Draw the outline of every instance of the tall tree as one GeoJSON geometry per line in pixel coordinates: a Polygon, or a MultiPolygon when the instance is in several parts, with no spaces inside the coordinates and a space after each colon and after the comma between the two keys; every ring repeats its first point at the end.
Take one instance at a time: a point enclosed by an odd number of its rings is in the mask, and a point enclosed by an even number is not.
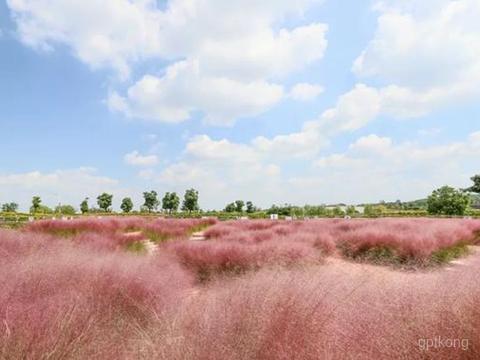
{"type": "Polygon", "coordinates": [[[133,207],[134,206],[132,201],[131,198],[127,197],[123,199],[120,207],[123,212],[125,213],[129,213],[132,211],[133,207]]]}
{"type": "Polygon", "coordinates": [[[244,205],[245,205],[244,201],[240,200],[236,200],[235,203],[235,208],[236,212],[240,212],[239,213],[243,212],[244,205]]]}
{"type": "Polygon", "coordinates": [[[182,210],[190,212],[197,211],[199,210],[199,205],[198,203],[199,195],[198,191],[192,188],[193,189],[190,189],[186,190],[182,206],[182,210]]]}
{"type": "Polygon", "coordinates": [[[175,212],[178,210],[180,203],[180,199],[176,192],[167,192],[164,196],[162,200],[162,209],[170,213],[175,212]]]}
{"type": "Polygon", "coordinates": [[[15,213],[18,209],[18,204],[14,202],[9,202],[11,203],[6,203],[2,205],[2,212],[10,212],[15,213]]]}
{"type": "Polygon", "coordinates": [[[254,204],[250,201],[247,201],[246,204],[246,209],[247,213],[254,213],[256,209],[255,208],[254,204]]]}
{"type": "Polygon", "coordinates": [[[97,197],[97,203],[100,209],[106,212],[110,211],[111,210],[110,207],[112,206],[113,194],[103,193],[97,197]]]}
{"type": "Polygon", "coordinates": [[[149,211],[147,212],[151,212],[153,210],[157,209],[157,208],[159,204],[158,195],[156,191],[152,190],[152,191],[143,193],[144,201],[143,207],[149,211]]]}
{"type": "Polygon", "coordinates": [[[88,202],[89,198],[87,197],[81,202],[80,206],[80,210],[82,214],[85,214],[89,212],[89,207],[88,202]]]}
{"type": "Polygon", "coordinates": [[[42,201],[40,197],[38,196],[34,196],[32,199],[32,205],[30,209],[30,212],[33,213],[37,213],[41,209],[41,205],[42,201]]]}
{"type": "Polygon", "coordinates": [[[235,203],[231,203],[227,204],[224,210],[225,212],[232,213],[236,211],[236,207],[235,203]]]}
{"type": "Polygon", "coordinates": [[[76,211],[74,207],[70,205],[61,205],[59,204],[54,210],[55,213],[57,213],[65,215],[75,215],[76,213],[76,211]]]}
{"type": "Polygon", "coordinates": [[[439,215],[464,215],[470,201],[469,196],[462,191],[453,188],[448,186],[445,186],[441,188],[434,191],[428,198],[427,205],[427,209],[430,214],[439,215]]]}
{"type": "Polygon", "coordinates": [[[475,193],[479,193],[480,195],[480,175],[476,175],[471,178],[471,179],[474,184],[469,188],[465,190],[471,192],[475,193]]]}

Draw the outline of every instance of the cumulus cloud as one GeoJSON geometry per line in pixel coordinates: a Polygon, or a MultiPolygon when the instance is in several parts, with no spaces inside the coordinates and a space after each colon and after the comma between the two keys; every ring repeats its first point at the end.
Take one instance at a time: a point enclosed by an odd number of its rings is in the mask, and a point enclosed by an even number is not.
{"type": "Polygon", "coordinates": [[[300,101],[310,101],[314,99],[324,92],[324,88],[320,85],[305,83],[297,83],[291,90],[289,95],[293,100],[300,101]]]}
{"type": "Polygon", "coordinates": [[[24,43],[37,49],[52,50],[59,44],[68,46],[74,55],[93,68],[114,68],[122,79],[128,79],[132,65],[151,59],[167,65],[163,75],[152,73],[146,74],[127,89],[126,93],[111,91],[107,102],[110,109],[123,113],[127,116],[173,123],[186,120],[195,112],[202,112],[207,123],[218,125],[231,125],[237,118],[254,116],[267,110],[284,98],[283,87],[277,83],[280,79],[321,59],[327,46],[326,34],[328,27],[321,23],[310,23],[291,28],[278,27],[287,16],[298,17],[318,0],[287,1],[283,0],[228,2],[221,0],[169,0],[163,7],[154,0],[90,0],[67,2],[60,0],[7,0],[17,26],[20,37],[24,43]]]}
{"type": "Polygon", "coordinates": [[[353,70],[356,75],[362,78],[376,78],[386,85],[381,89],[384,112],[397,117],[413,117],[425,115],[440,106],[467,101],[479,97],[480,93],[477,85],[480,79],[480,25],[477,20],[480,15],[480,3],[475,0],[442,1],[437,2],[391,1],[384,1],[377,4],[376,8],[380,13],[376,32],[374,37],[363,52],[354,62],[353,70]]]}
{"type": "Polygon", "coordinates": [[[111,110],[123,112],[128,116],[166,122],[176,123],[189,119],[192,112],[197,111],[203,112],[207,123],[218,125],[231,125],[237,118],[256,115],[268,109],[280,101],[283,95],[283,87],[260,80],[249,82],[244,82],[222,77],[205,76],[201,70],[198,61],[181,61],[167,68],[166,73],[163,77],[147,75],[127,90],[126,98],[116,93],[112,93],[107,101],[111,110]]]}
{"type": "Polygon", "coordinates": [[[156,9],[155,1],[151,0],[130,1],[126,0],[94,0],[78,1],[48,0],[7,0],[7,4],[12,12],[12,16],[16,23],[21,40],[27,45],[40,50],[53,50],[58,44],[67,45],[75,56],[93,68],[112,67],[124,78],[128,77],[131,63],[156,55],[160,50],[160,43],[159,32],[161,12],[156,9]]]}
{"type": "MultiPolygon", "coordinates": [[[[77,207],[80,202],[86,197],[94,199],[102,192],[106,191],[115,195],[116,200],[130,192],[130,190],[121,187],[118,180],[105,176],[99,175],[95,169],[82,167],[82,168],[63,170],[58,170],[51,172],[45,172],[35,171],[23,173],[5,174],[0,174],[0,200],[18,202],[23,210],[27,210],[29,208],[32,196],[39,195],[43,199],[43,203],[50,206],[55,206],[60,202],[64,204],[71,204],[77,207]]],[[[93,206],[94,200],[91,203],[93,206]]]]}
{"type": "Polygon", "coordinates": [[[129,153],[124,156],[124,160],[126,164],[134,166],[153,166],[157,164],[158,162],[158,157],[155,155],[142,155],[136,150],[130,153],[129,153]]]}
{"type": "Polygon", "coordinates": [[[194,183],[202,195],[202,203],[210,207],[223,207],[226,201],[253,198],[260,206],[268,206],[275,202],[284,201],[297,204],[308,203],[312,204],[341,202],[354,203],[400,199],[405,200],[423,198],[435,188],[447,184],[460,187],[468,186],[470,176],[476,172],[476,160],[480,155],[480,132],[474,132],[461,141],[435,145],[426,145],[419,142],[408,142],[396,143],[391,138],[374,134],[362,137],[353,142],[345,152],[335,153],[317,158],[309,170],[292,176],[282,170],[285,164],[273,162],[252,145],[236,144],[224,139],[214,140],[207,136],[193,137],[187,146],[182,159],[166,167],[152,178],[163,186],[172,187],[180,191],[194,183]]]}
{"type": "Polygon", "coordinates": [[[377,154],[386,151],[390,148],[392,144],[392,140],[387,137],[382,137],[372,134],[373,135],[366,136],[359,139],[349,147],[352,151],[359,152],[364,152],[377,154]]]}
{"type": "Polygon", "coordinates": [[[338,201],[348,201],[348,197],[356,202],[400,199],[404,200],[422,198],[429,194],[433,189],[447,184],[460,187],[464,187],[468,185],[470,177],[478,170],[475,166],[476,160],[480,154],[480,132],[474,132],[462,141],[427,146],[417,142],[394,143],[392,139],[372,134],[361,138],[351,144],[346,152],[333,154],[319,158],[314,164],[313,176],[291,178],[291,183],[296,186],[308,183],[312,186],[326,186],[332,190],[330,199],[338,201]]]}

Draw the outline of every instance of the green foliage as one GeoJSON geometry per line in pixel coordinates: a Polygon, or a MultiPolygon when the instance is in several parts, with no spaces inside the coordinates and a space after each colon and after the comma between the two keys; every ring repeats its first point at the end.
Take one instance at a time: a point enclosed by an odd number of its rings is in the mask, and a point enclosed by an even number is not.
{"type": "Polygon", "coordinates": [[[14,202],[9,202],[11,203],[7,203],[3,204],[1,208],[2,212],[5,212],[16,213],[18,209],[18,204],[14,202]]]}
{"type": "Polygon", "coordinates": [[[225,207],[224,211],[228,213],[234,213],[236,211],[236,207],[235,203],[230,203],[225,207]]]}
{"type": "Polygon", "coordinates": [[[170,213],[174,213],[177,212],[180,204],[180,199],[176,192],[167,192],[164,196],[162,200],[162,209],[170,213]]]}
{"type": "Polygon", "coordinates": [[[30,209],[30,212],[34,214],[34,213],[38,213],[41,207],[41,202],[42,202],[40,197],[38,196],[34,196],[32,199],[32,205],[30,209]]]}
{"type": "Polygon", "coordinates": [[[327,210],[325,206],[321,205],[322,206],[317,206],[305,205],[303,209],[304,211],[305,216],[310,216],[308,217],[315,216],[324,216],[327,214],[327,210]]]}
{"type": "Polygon", "coordinates": [[[199,195],[198,191],[192,188],[193,189],[190,189],[186,190],[182,206],[182,210],[190,212],[199,211],[199,205],[198,203],[199,195]]]}
{"type": "Polygon", "coordinates": [[[283,206],[272,205],[267,211],[268,214],[277,214],[283,216],[291,216],[294,207],[292,205],[288,204],[284,204],[283,206]]]}
{"type": "Polygon", "coordinates": [[[100,209],[104,211],[104,212],[108,212],[112,210],[111,209],[110,207],[112,206],[113,194],[103,193],[97,197],[97,203],[100,209]]]}
{"type": "Polygon", "coordinates": [[[437,215],[446,215],[450,216],[457,215],[464,215],[469,205],[470,201],[469,196],[462,191],[453,188],[448,186],[445,186],[436,190],[432,193],[428,199],[428,204],[427,209],[430,214],[437,215]]]}
{"type": "Polygon", "coordinates": [[[132,211],[133,207],[134,206],[132,201],[131,198],[127,197],[123,199],[120,207],[123,212],[125,213],[129,213],[132,211]]]}
{"type": "Polygon", "coordinates": [[[431,260],[435,263],[440,264],[444,264],[449,262],[457,258],[462,257],[468,255],[469,251],[467,244],[459,244],[454,246],[442,249],[437,251],[432,254],[431,260]]]}
{"type": "Polygon", "coordinates": [[[143,254],[147,252],[145,245],[141,242],[138,241],[134,242],[127,244],[126,249],[128,251],[139,254],[143,254]]]}
{"type": "Polygon", "coordinates": [[[480,195],[480,175],[476,175],[471,178],[471,179],[474,184],[470,188],[466,189],[466,191],[475,193],[479,193],[480,195]]]}
{"type": "Polygon", "coordinates": [[[250,214],[255,212],[256,211],[258,210],[256,208],[251,201],[247,201],[246,204],[246,209],[247,213],[249,213],[250,214]]]}
{"type": "Polygon", "coordinates": [[[243,212],[243,209],[245,205],[244,201],[240,200],[236,200],[235,203],[235,208],[236,212],[240,212],[239,213],[243,212]]]}
{"type": "Polygon", "coordinates": [[[55,208],[54,212],[59,214],[66,215],[74,215],[76,214],[76,210],[73,206],[69,205],[59,205],[55,208]]]}
{"type": "Polygon", "coordinates": [[[44,205],[40,205],[35,213],[36,214],[53,214],[54,212],[54,210],[49,207],[44,205]]]}
{"type": "Polygon", "coordinates": [[[157,209],[157,208],[160,203],[158,199],[158,195],[156,191],[152,190],[152,191],[143,193],[144,201],[143,208],[150,212],[157,209]]]}
{"type": "Polygon", "coordinates": [[[80,210],[82,214],[85,214],[89,212],[89,207],[88,202],[89,198],[87,197],[81,202],[80,206],[80,210]]]}
{"type": "Polygon", "coordinates": [[[364,215],[368,217],[377,217],[388,214],[389,212],[388,208],[384,205],[366,205],[364,209],[364,215]]]}

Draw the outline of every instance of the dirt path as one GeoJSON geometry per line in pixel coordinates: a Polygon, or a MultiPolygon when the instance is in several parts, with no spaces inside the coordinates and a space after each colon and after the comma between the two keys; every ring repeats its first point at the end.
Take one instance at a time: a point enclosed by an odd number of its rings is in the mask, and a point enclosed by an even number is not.
{"type": "MultiPolygon", "coordinates": [[[[144,238],[145,239],[137,240],[137,241],[142,244],[145,249],[149,255],[154,255],[158,250],[158,245],[151,241],[150,239],[144,238]]],[[[125,236],[130,237],[136,237],[144,234],[140,231],[135,231],[137,232],[128,232],[124,233],[125,236]]]]}
{"type": "Polygon", "coordinates": [[[468,246],[469,252],[470,252],[467,256],[459,258],[450,262],[448,267],[445,268],[445,270],[450,271],[461,270],[465,267],[470,265],[476,261],[480,255],[480,246],[468,246]]]}

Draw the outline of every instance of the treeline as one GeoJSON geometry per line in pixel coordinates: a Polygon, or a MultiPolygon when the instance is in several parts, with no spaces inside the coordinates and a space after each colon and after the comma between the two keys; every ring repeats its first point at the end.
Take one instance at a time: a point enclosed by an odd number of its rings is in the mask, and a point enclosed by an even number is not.
{"type": "MultiPolygon", "coordinates": [[[[182,201],[177,193],[173,192],[168,192],[160,199],[157,192],[153,190],[143,193],[144,202],[139,208],[138,213],[152,213],[159,210],[171,214],[178,212],[180,208],[183,212],[190,213],[197,212],[200,210],[198,201],[199,197],[198,191],[194,189],[188,189],[185,193],[182,201]]],[[[91,207],[89,203],[90,199],[87,197],[79,204],[80,214],[112,213],[113,195],[105,192],[97,196],[96,201],[96,206],[91,207]]],[[[31,215],[48,214],[75,215],[78,213],[75,207],[71,205],[66,205],[58,204],[55,208],[51,208],[43,204],[40,196],[33,196],[29,212],[31,215]]],[[[121,200],[120,208],[123,213],[128,214],[134,212],[134,203],[130,197],[126,197],[121,200]]],[[[3,204],[1,208],[2,212],[9,213],[17,213],[19,204],[12,202],[3,204]]]]}
{"type": "MultiPolygon", "coordinates": [[[[447,186],[434,190],[430,196],[426,199],[403,203],[399,200],[395,202],[382,202],[375,204],[366,204],[358,206],[348,206],[341,204],[334,206],[321,205],[317,206],[274,205],[267,209],[262,209],[254,205],[252,201],[237,200],[227,204],[222,211],[202,211],[199,206],[199,192],[193,188],[186,190],[182,198],[175,192],[166,192],[161,198],[155,190],[143,192],[143,202],[135,212],[133,200],[128,197],[121,199],[120,208],[123,214],[150,214],[160,211],[171,216],[216,216],[220,218],[234,218],[247,215],[251,218],[266,218],[274,214],[283,217],[294,217],[298,218],[313,217],[337,217],[348,216],[352,217],[361,216],[368,217],[391,216],[424,216],[428,215],[443,216],[480,216],[480,175],[476,175],[471,178],[473,185],[465,189],[457,189],[447,186]]],[[[86,198],[79,204],[80,214],[112,213],[113,195],[108,193],[102,193],[96,197],[96,206],[91,207],[89,203],[90,199],[86,198]]],[[[42,199],[38,196],[33,196],[30,210],[30,215],[49,214],[74,215],[78,212],[74,206],[60,204],[52,209],[42,203],[42,199]]],[[[2,213],[16,213],[18,209],[18,204],[14,202],[2,204],[1,209],[2,213]]]]}

